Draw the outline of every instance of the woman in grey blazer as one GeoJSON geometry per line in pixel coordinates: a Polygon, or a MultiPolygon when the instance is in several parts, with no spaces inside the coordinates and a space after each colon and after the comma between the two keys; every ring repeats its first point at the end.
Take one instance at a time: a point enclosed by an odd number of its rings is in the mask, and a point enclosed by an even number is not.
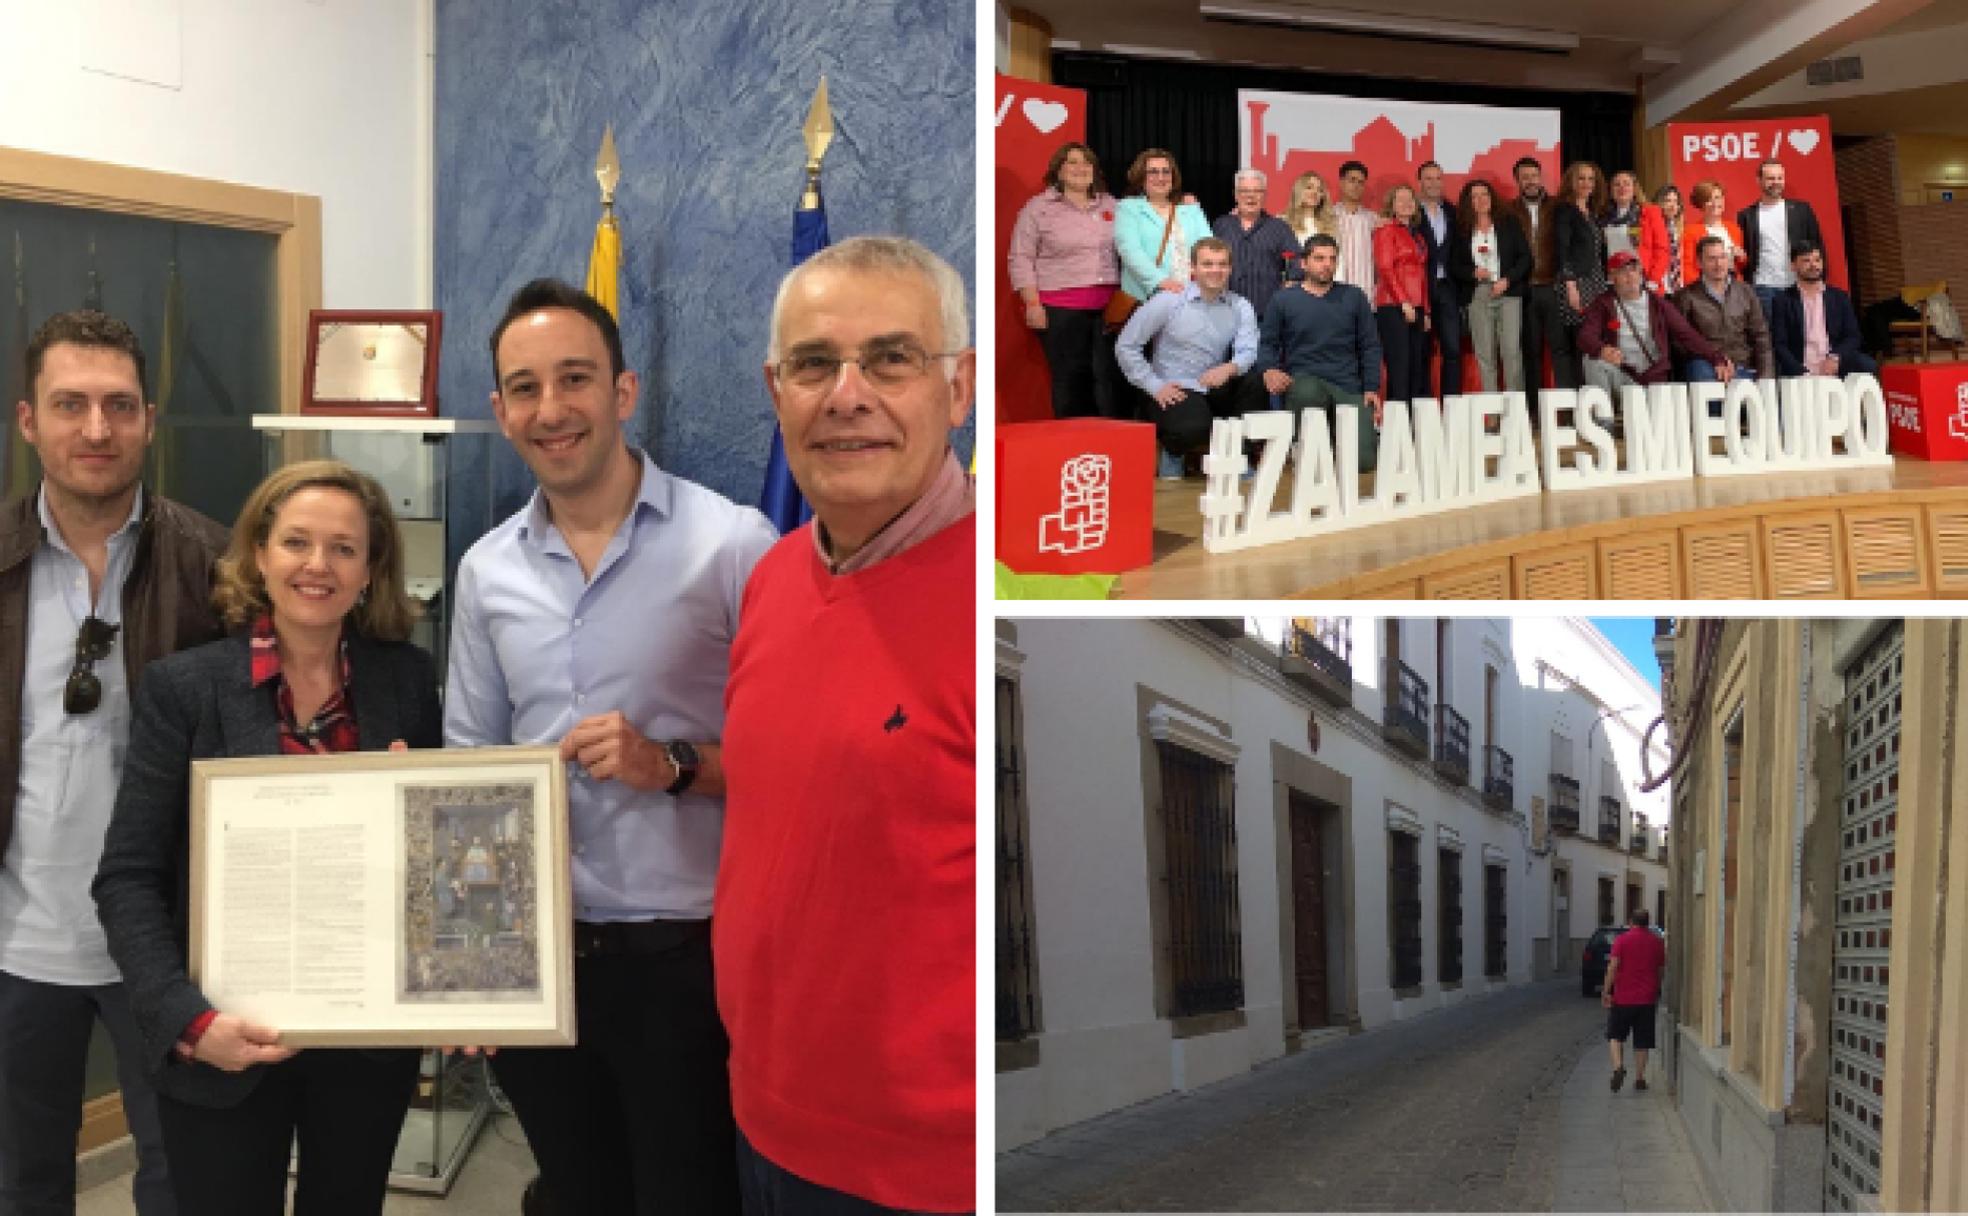
{"type": "Polygon", "coordinates": [[[278,1032],[213,1008],[187,975],[189,771],[195,759],[441,746],[441,719],[431,658],[406,641],[417,612],[404,590],[401,539],[387,497],[374,480],[335,461],[312,461],[277,470],[247,499],[219,568],[213,601],[236,635],[150,664],[138,683],[123,777],[93,889],[113,957],[122,972],[156,1087],[171,1179],[184,1213],[274,1216],[284,1211],[290,1147],[299,1134],[300,1166],[294,1209],[298,1216],[380,1213],[391,1155],[417,1077],[416,1051],[296,1050],[280,1046],[278,1032]]]}

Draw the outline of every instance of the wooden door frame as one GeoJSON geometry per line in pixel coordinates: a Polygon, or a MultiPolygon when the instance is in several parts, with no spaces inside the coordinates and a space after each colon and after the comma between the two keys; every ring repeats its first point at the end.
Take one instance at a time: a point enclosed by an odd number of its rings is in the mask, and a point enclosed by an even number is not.
{"type": "Polygon", "coordinates": [[[299,412],[308,313],[322,306],[322,207],[318,197],[10,148],[0,147],[0,198],[268,234],[276,239],[275,296],[279,400],[256,412],[299,412]]]}

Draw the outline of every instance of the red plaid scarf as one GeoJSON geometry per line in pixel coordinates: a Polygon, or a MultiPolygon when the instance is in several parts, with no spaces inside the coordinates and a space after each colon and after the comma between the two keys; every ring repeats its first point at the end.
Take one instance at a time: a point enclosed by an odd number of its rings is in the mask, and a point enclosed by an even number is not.
{"type": "Polygon", "coordinates": [[[292,692],[283,675],[270,614],[262,614],[255,620],[250,641],[250,681],[255,688],[275,680],[281,754],[326,754],[359,750],[357,727],[347,693],[351,670],[347,650],[347,637],[344,631],[339,650],[338,687],[305,728],[296,723],[292,692]]]}

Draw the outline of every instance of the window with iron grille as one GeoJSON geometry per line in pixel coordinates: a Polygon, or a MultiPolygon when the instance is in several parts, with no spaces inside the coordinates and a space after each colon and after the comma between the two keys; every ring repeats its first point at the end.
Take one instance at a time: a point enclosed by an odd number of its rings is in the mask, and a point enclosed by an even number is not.
{"type": "Polygon", "coordinates": [[[1598,922],[1600,926],[1614,925],[1615,893],[1615,881],[1609,877],[1601,877],[1598,881],[1598,922]]]}
{"type": "Polygon", "coordinates": [[[1392,986],[1397,989],[1416,988],[1422,984],[1422,936],[1421,867],[1419,861],[1419,842],[1416,837],[1402,831],[1390,831],[1390,879],[1389,886],[1392,957],[1392,986]]]}
{"type": "Polygon", "coordinates": [[[1017,681],[1001,676],[996,681],[996,826],[997,830],[996,903],[996,1034],[999,1041],[1017,1041],[1038,1031],[1034,938],[1028,858],[1028,822],[1022,748],[1022,712],[1017,681]]]}
{"type": "Polygon", "coordinates": [[[1507,933],[1506,870],[1502,865],[1485,865],[1485,975],[1492,978],[1504,978],[1507,970],[1507,933]]]}
{"type": "Polygon", "coordinates": [[[1886,1069],[1890,957],[1896,865],[1897,813],[1904,668],[1904,628],[1897,624],[1876,639],[1848,674],[1844,720],[1844,777],[1839,819],[1840,843],[1835,894],[1831,1056],[1833,1063],[1827,1098],[1827,1149],[1823,1199],[1827,1211],[1851,1211],[1876,1206],[1879,1192],[1884,1121],[1893,1106],[1883,1091],[1892,1081],[1886,1069]]]}
{"type": "Polygon", "coordinates": [[[1458,983],[1462,977],[1462,906],[1460,864],[1461,853],[1441,848],[1438,852],[1438,980],[1443,983],[1458,983]]]}
{"type": "Polygon", "coordinates": [[[1181,1017],[1232,1010],[1242,1006],[1241,943],[1232,769],[1227,765],[1163,740],[1157,743],[1160,765],[1172,1016],[1181,1017]]]}

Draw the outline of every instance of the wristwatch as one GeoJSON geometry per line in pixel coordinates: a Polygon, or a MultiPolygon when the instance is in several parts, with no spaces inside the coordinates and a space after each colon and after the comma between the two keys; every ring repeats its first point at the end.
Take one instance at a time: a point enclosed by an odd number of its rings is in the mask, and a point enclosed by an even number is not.
{"type": "Polygon", "coordinates": [[[701,758],[696,748],[688,741],[677,740],[668,742],[663,745],[666,755],[677,771],[676,779],[665,789],[665,793],[674,796],[683,793],[694,782],[701,764],[701,758]]]}

